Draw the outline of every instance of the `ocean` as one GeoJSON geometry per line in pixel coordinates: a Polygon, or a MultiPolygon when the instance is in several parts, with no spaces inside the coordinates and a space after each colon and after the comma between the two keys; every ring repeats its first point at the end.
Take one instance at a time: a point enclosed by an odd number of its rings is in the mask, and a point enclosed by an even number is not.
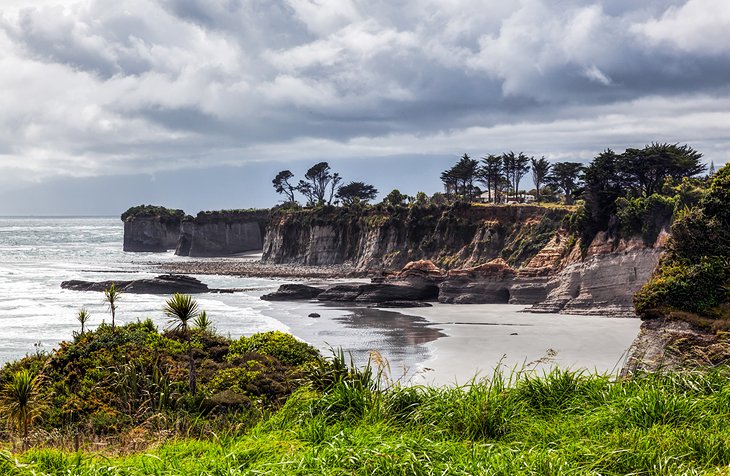
{"type": "MultiPolygon", "coordinates": [[[[80,308],[86,308],[92,314],[87,328],[93,329],[104,321],[110,322],[110,315],[101,292],[80,292],[61,289],[60,282],[71,279],[96,280],[133,279],[155,276],[154,264],[167,261],[198,259],[176,256],[172,253],[127,253],[122,250],[123,226],[118,217],[2,217],[0,221],[0,364],[17,359],[29,353],[52,350],[80,329],[76,316],[80,308]]],[[[200,294],[195,297],[213,322],[218,333],[234,338],[259,332],[278,330],[291,333],[324,351],[340,347],[352,352],[357,362],[365,362],[371,349],[378,351],[395,367],[408,374],[429,358],[428,343],[444,335],[423,319],[393,312],[359,308],[334,307],[308,302],[270,302],[261,300],[260,296],[276,289],[285,280],[205,275],[196,277],[211,287],[245,289],[232,294],[200,294]],[[307,317],[312,311],[321,314],[320,318],[307,317]]],[[[166,295],[122,294],[116,316],[117,324],[150,318],[162,329],[169,324],[162,311],[166,295]]]]}

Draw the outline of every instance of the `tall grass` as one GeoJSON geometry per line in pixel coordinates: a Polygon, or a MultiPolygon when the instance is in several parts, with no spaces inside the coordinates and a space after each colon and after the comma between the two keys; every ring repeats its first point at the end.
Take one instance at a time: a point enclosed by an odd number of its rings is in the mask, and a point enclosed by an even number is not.
{"type": "Polygon", "coordinates": [[[493,378],[450,388],[383,386],[377,368],[358,369],[346,361],[344,354],[339,354],[326,365],[312,371],[311,384],[292,395],[282,409],[242,435],[235,432],[166,443],[149,452],[107,458],[103,456],[35,449],[17,457],[0,451],[0,474],[147,475],[237,475],[241,474],[300,475],[392,475],[475,474],[498,475],[533,474],[639,474],[643,475],[730,474],[730,372],[723,368],[703,373],[644,374],[626,381],[558,369],[541,375],[496,372],[493,378]]]}

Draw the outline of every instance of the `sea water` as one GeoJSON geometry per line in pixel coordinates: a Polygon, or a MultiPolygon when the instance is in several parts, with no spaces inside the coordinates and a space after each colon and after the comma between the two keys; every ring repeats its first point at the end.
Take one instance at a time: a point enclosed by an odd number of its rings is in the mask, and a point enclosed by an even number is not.
{"type": "MultiPolygon", "coordinates": [[[[172,253],[130,253],[122,251],[123,225],[118,217],[66,217],[60,218],[8,217],[0,219],[0,364],[37,351],[51,351],[63,340],[70,339],[81,329],[76,317],[82,306],[92,314],[86,328],[93,329],[103,322],[111,322],[111,315],[101,292],[82,292],[61,289],[61,281],[73,279],[96,281],[137,279],[156,276],[155,265],[161,262],[197,259],[176,256],[172,253]]],[[[232,338],[270,330],[289,332],[323,350],[340,347],[353,352],[357,361],[364,362],[371,350],[379,351],[396,367],[413,368],[428,357],[427,343],[439,337],[439,332],[422,319],[392,312],[358,308],[331,307],[309,302],[270,302],[259,299],[261,295],[274,290],[286,280],[221,276],[195,276],[212,288],[238,288],[243,290],[230,294],[200,294],[195,297],[213,321],[218,333],[232,338]],[[316,319],[308,317],[314,311],[322,317],[316,319]]],[[[116,313],[117,325],[150,318],[162,329],[169,325],[162,311],[166,295],[125,294],[121,296],[116,313]]]]}

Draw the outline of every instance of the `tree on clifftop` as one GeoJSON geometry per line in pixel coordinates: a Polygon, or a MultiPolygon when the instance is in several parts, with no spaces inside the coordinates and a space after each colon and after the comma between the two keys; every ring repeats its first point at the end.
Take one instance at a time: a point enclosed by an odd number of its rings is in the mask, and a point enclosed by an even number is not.
{"type": "Polygon", "coordinates": [[[335,196],[341,201],[344,206],[350,206],[357,203],[366,203],[370,200],[374,199],[377,195],[378,191],[374,186],[360,182],[350,182],[350,183],[339,188],[335,196]]]}
{"type": "Polygon", "coordinates": [[[328,162],[320,162],[311,167],[305,175],[306,180],[300,180],[296,188],[301,193],[307,198],[308,205],[312,206],[317,205],[321,205],[325,203],[325,197],[329,196],[327,203],[331,204],[335,194],[339,188],[339,184],[342,179],[338,173],[332,173],[328,162]]]}
{"type": "Polygon", "coordinates": [[[661,193],[661,188],[665,179],[669,177],[677,179],[699,175],[706,170],[706,166],[701,162],[702,154],[694,150],[687,145],[650,143],[642,149],[628,149],[621,155],[621,167],[626,179],[627,184],[637,191],[637,195],[649,196],[655,193],[661,193]]]}
{"type": "Polygon", "coordinates": [[[532,172],[532,176],[536,189],[536,201],[540,203],[540,195],[541,187],[545,184],[551,168],[551,164],[544,156],[539,159],[531,158],[532,172]]]}
{"type": "Polygon", "coordinates": [[[294,177],[293,173],[288,170],[280,171],[272,181],[274,187],[276,192],[280,194],[284,194],[286,197],[288,202],[293,203],[295,202],[295,195],[294,197],[295,186],[290,183],[289,180],[294,177]]]}
{"type": "Polygon", "coordinates": [[[571,162],[559,162],[552,165],[552,172],[548,178],[549,183],[550,183],[563,191],[566,204],[572,204],[573,200],[573,192],[577,189],[580,182],[579,176],[583,170],[583,166],[579,163],[571,162]]]}

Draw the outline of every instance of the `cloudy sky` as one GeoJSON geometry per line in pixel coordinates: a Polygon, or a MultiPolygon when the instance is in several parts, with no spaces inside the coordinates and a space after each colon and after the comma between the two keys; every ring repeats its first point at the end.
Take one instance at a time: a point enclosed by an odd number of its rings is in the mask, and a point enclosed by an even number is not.
{"type": "Polygon", "coordinates": [[[324,159],[347,180],[365,180],[385,192],[396,187],[407,193],[439,191],[438,173],[466,152],[475,157],[512,150],[559,160],[588,160],[605,147],[621,150],[655,141],[688,143],[718,165],[730,161],[730,3],[726,0],[44,0],[1,0],[0,15],[0,214],[117,214],[130,205],[149,202],[195,210],[271,205],[277,201],[270,179],[285,167],[300,175],[312,164],[324,159]]]}

